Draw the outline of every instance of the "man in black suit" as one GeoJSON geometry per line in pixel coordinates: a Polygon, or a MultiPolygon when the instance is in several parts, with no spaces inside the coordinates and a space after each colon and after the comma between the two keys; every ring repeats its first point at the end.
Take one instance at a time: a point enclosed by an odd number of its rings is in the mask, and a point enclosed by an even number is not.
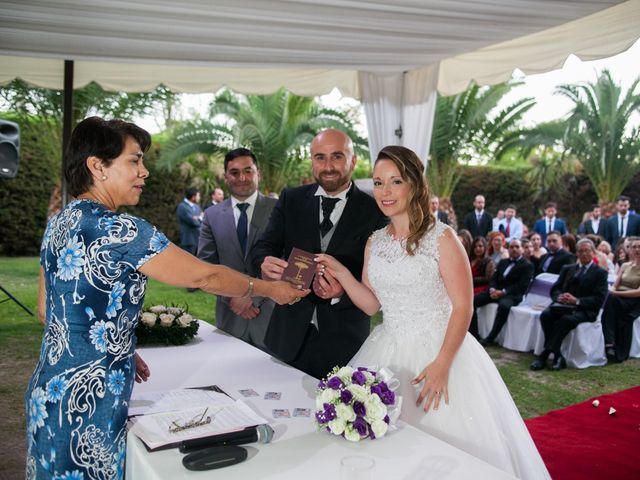
{"type": "Polygon", "coordinates": [[[551,231],[547,236],[546,248],[549,252],[541,257],[537,267],[536,275],[543,273],[548,273],[559,274],[563,266],[575,263],[576,259],[574,255],[564,249],[560,232],[556,231],[551,231]]]}
{"type": "Polygon", "coordinates": [[[509,245],[509,258],[500,261],[489,283],[490,287],[488,291],[477,294],[474,298],[474,310],[470,330],[472,334],[477,334],[477,308],[492,303],[498,303],[498,308],[492,329],[487,337],[480,342],[484,347],[493,343],[507,321],[511,307],[520,303],[533,277],[534,268],[532,264],[523,257],[523,248],[519,239],[513,239],[509,245]]]}
{"type": "Polygon", "coordinates": [[[605,238],[609,243],[614,250],[620,239],[631,236],[640,236],[640,216],[629,213],[630,205],[630,198],[622,195],[617,198],[616,206],[617,208],[617,214],[610,217],[607,221],[605,238]]]}
{"type": "Polygon", "coordinates": [[[485,204],[485,199],[483,195],[476,195],[473,202],[474,210],[466,215],[463,222],[465,228],[471,233],[473,238],[481,236],[486,238],[487,234],[493,229],[493,216],[484,210],[485,204]]]}
{"type": "Polygon", "coordinates": [[[430,198],[430,205],[432,213],[436,216],[439,221],[449,226],[449,221],[448,214],[439,208],[439,199],[436,195],[430,198]]]}
{"type": "MultiPolygon", "coordinates": [[[[386,225],[387,221],[378,208],[373,198],[357,188],[350,178],[357,162],[351,139],[341,131],[329,129],[318,134],[311,143],[312,171],[317,183],[284,190],[281,194],[262,237],[253,250],[254,265],[261,270],[263,279],[279,280],[287,264],[286,260],[294,247],[313,253],[327,252],[346,266],[357,279],[361,278],[365,245],[372,232],[386,225]]],[[[335,279],[326,273],[314,279],[313,292],[297,303],[275,307],[265,338],[266,346],[280,359],[317,378],[322,378],[335,366],[343,366],[351,359],[369,334],[370,326],[369,317],[355,306],[335,279]]]]}
{"type": "Polygon", "coordinates": [[[597,266],[592,260],[595,254],[595,245],[588,239],[580,239],[577,244],[578,264],[563,266],[557,281],[552,285],[551,294],[553,303],[541,313],[540,320],[545,336],[544,350],[531,365],[531,370],[539,370],[544,369],[548,358],[552,352],[555,359],[551,370],[560,370],[566,368],[566,361],[560,353],[562,342],[566,335],[580,323],[595,321],[607,293],[607,271],[597,266]]]}
{"type": "Polygon", "coordinates": [[[606,228],[606,221],[602,218],[601,213],[601,207],[596,204],[592,206],[592,209],[589,215],[589,219],[579,225],[577,231],[578,235],[587,235],[591,234],[600,236],[603,240],[605,238],[606,228]]]}

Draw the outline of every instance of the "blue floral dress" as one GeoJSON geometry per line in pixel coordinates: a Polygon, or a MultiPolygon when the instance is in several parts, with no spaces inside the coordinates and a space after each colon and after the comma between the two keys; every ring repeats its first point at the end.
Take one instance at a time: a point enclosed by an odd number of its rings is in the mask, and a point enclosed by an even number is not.
{"type": "Polygon", "coordinates": [[[98,203],[79,199],[69,204],[48,223],[41,249],[41,261],[46,281],[46,326],[39,359],[26,394],[27,444],[27,479],[119,479],[124,477],[124,469],[127,410],[135,376],[135,331],[146,288],[146,276],[137,271],[142,265],[169,245],[168,238],[149,223],[131,215],[114,213],[98,203]]]}

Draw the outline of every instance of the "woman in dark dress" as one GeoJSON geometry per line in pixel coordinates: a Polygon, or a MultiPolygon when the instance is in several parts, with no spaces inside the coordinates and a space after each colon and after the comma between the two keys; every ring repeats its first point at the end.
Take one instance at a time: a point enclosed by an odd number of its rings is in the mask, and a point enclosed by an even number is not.
{"type": "Polygon", "coordinates": [[[488,249],[488,244],[485,238],[481,236],[478,236],[471,242],[470,253],[469,255],[473,280],[473,291],[474,295],[488,290],[489,286],[489,282],[495,270],[495,263],[489,258],[487,253],[488,249]]]}

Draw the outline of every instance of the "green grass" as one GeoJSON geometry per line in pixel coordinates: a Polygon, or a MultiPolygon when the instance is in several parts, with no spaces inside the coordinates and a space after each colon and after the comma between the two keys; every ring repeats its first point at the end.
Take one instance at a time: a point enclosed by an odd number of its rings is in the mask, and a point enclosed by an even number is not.
{"type": "MultiPolygon", "coordinates": [[[[580,370],[568,369],[558,372],[542,371],[533,373],[528,367],[533,358],[531,354],[508,351],[499,347],[488,348],[523,417],[528,418],[599,395],[637,386],[640,375],[640,359],[633,359],[624,363],[580,370]]],[[[0,304],[0,408],[3,412],[0,428],[4,433],[0,448],[5,454],[0,466],[0,478],[14,478],[17,472],[24,472],[24,402],[23,397],[29,377],[36,363],[43,330],[36,317],[31,317],[13,302],[9,301],[0,304]]],[[[0,284],[36,313],[39,263],[37,258],[0,258],[0,284]]],[[[186,305],[195,317],[213,323],[214,315],[215,297],[201,292],[188,293],[185,289],[167,286],[150,280],[144,304],[151,305],[160,303],[186,305]]],[[[373,325],[379,323],[381,315],[375,315],[373,325]]],[[[0,301],[6,297],[0,293],[0,301]]]]}

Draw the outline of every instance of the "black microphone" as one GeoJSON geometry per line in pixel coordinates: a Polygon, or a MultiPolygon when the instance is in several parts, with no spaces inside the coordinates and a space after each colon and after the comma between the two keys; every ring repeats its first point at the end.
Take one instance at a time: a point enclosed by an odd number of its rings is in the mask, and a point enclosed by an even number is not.
{"type": "Polygon", "coordinates": [[[264,424],[252,427],[248,427],[243,430],[199,438],[182,441],[179,446],[179,451],[183,453],[193,452],[193,451],[209,447],[219,446],[240,445],[251,443],[269,443],[272,439],[274,431],[269,425],[264,424]]]}

